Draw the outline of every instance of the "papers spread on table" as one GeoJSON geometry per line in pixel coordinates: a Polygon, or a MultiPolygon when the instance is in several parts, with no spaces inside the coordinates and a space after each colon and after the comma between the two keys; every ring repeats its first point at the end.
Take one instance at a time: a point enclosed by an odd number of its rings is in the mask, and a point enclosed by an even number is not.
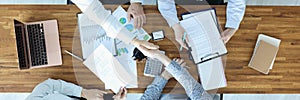
{"type": "MultiPolygon", "coordinates": [[[[78,14],[78,23],[80,36],[82,48],[82,51],[83,59],[85,59],[101,44],[103,44],[113,55],[117,55],[116,45],[115,44],[116,40],[113,39],[107,36],[106,33],[102,27],[93,21],[89,19],[86,15],[82,13],[83,14],[78,14]]],[[[131,33],[136,35],[137,39],[141,40],[145,40],[147,41],[151,39],[151,36],[142,28],[139,30],[135,29],[133,23],[134,23],[134,19],[129,22],[127,18],[127,14],[125,10],[120,6],[111,14],[122,24],[122,27],[124,27],[131,33]]]]}
{"type": "Polygon", "coordinates": [[[253,55],[248,65],[250,67],[256,70],[265,74],[268,74],[269,70],[272,69],[274,63],[279,47],[281,40],[268,36],[261,34],[259,34],[256,44],[255,48],[254,49],[253,55]]]}
{"type": "Polygon", "coordinates": [[[118,93],[119,89],[123,86],[129,87],[127,86],[133,86],[137,87],[137,85],[136,74],[130,71],[131,72],[126,71],[128,70],[122,66],[121,63],[119,63],[118,59],[114,57],[111,53],[105,46],[101,44],[98,48],[96,48],[94,52],[82,63],[97,76],[100,80],[104,82],[107,89],[111,89],[114,93],[118,93]]]}
{"type": "MultiPolygon", "coordinates": [[[[137,77],[137,73],[136,62],[132,58],[134,46],[125,43],[117,39],[112,39],[106,36],[104,29],[93,21],[89,19],[86,15],[82,14],[78,14],[78,20],[80,36],[82,47],[83,58],[85,59],[84,64],[101,80],[105,83],[105,89],[112,89],[116,94],[121,86],[126,86],[126,88],[138,88],[137,77]],[[103,61],[103,64],[99,63],[103,61]]],[[[151,39],[150,35],[143,29],[136,30],[133,25],[133,19],[129,23],[127,19],[127,14],[125,10],[120,6],[111,14],[123,25],[121,26],[125,27],[130,32],[135,35],[140,40],[145,40],[147,41],[151,39]]]]}
{"type": "Polygon", "coordinates": [[[115,40],[107,36],[106,33],[102,27],[93,21],[88,18],[85,14],[78,14],[78,24],[80,36],[81,43],[82,49],[82,53],[83,59],[85,59],[101,44],[103,44],[112,54],[116,55],[115,44],[115,40]]]}
{"type": "Polygon", "coordinates": [[[147,41],[151,39],[151,36],[142,28],[139,30],[135,29],[134,26],[134,21],[133,19],[129,21],[127,18],[127,12],[120,6],[111,14],[128,30],[133,34],[135,34],[139,40],[145,40],[147,41]]]}
{"type": "Polygon", "coordinates": [[[199,75],[202,83],[205,90],[209,90],[224,87],[227,85],[222,62],[221,57],[222,56],[226,54],[227,54],[227,50],[222,40],[221,39],[219,25],[217,21],[217,18],[215,14],[215,10],[213,9],[209,9],[186,15],[183,15],[183,19],[180,23],[183,27],[187,33],[188,39],[188,46],[189,46],[191,51],[190,51],[193,59],[198,68],[199,75]]]}

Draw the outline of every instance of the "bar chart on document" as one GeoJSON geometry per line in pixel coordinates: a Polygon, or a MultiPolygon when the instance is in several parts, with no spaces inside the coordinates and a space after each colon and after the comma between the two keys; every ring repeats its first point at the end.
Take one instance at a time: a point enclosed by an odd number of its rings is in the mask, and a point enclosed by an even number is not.
{"type": "Polygon", "coordinates": [[[102,44],[103,44],[114,56],[116,52],[114,43],[114,39],[111,38],[106,35],[106,33],[102,27],[93,21],[89,19],[86,15],[82,14],[78,14],[78,22],[81,42],[83,59],[86,59],[96,48],[102,44]]]}

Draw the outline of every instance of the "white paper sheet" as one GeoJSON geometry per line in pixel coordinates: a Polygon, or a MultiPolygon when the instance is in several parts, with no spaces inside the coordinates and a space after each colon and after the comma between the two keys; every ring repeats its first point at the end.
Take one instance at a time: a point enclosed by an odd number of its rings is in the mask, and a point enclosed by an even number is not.
{"type": "Polygon", "coordinates": [[[109,86],[108,90],[109,89],[112,89],[113,92],[117,93],[122,86],[126,86],[134,84],[137,84],[134,78],[136,78],[136,77],[133,73],[129,72],[126,71],[126,70],[119,62],[110,52],[111,51],[107,50],[102,44],[82,63],[87,67],[102,81],[105,83],[105,86],[109,86]]]}
{"type": "Polygon", "coordinates": [[[218,58],[202,63],[197,65],[200,78],[204,89],[206,90],[210,90],[219,88],[226,87],[227,85],[226,79],[223,66],[221,57],[218,57],[218,58]]]}
{"type": "Polygon", "coordinates": [[[213,54],[218,53],[219,55],[227,53],[227,50],[222,40],[221,39],[220,33],[216,25],[215,26],[214,17],[213,18],[211,14],[213,14],[209,11],[206,11],[189,18],[182,20],[180,23],[186,31],[189,39],[188,43],[192,50],[192,55],[194,59],[195,64],[196,63],[201,61],[201,58],[204,58],[209,55],[213,54]]]}
{"type": "Polygon", "coordinates": [[[83,59],[85,59],[101,44],[103,44],[111,53],[115,55],[116,54],[115,49],[116,48],[114,44],[114,39],[110,38],[111,37],[106,36],[106,33],[102,27],[93,21],[89,19],[86,15],[82,14],[78,14],[78,23],[80,35],[82,50],[83,59]]]}

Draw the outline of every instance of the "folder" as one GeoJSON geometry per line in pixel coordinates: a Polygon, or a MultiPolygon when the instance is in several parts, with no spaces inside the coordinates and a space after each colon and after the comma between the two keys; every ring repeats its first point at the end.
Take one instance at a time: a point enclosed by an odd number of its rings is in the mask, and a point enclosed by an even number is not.
{"type": "Polygon", "coordinates": [[[261,34],[260,34],[257,41],[256,46],[254,50],[253,55],[248,65],[249,67],[254,69],[265,74],[268,74],[270,69],[272,69],[272,67],[274,63],[279,47],[280,41],[281,40],[271,37],[261,34]]]}

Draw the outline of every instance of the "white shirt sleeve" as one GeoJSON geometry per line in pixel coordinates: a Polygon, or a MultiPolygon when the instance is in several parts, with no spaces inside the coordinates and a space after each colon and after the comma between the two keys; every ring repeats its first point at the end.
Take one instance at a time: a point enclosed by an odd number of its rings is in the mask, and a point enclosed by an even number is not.
{"type": "Polygon", "coordinates": [[[158,8],[163,17],[165,18],[170,27],[172,27],[174,24],[179,23],[179,20],[177,16],[177,12],[175,4],[175,1],[173,0],[158,0],[158,8]]]}
{"type": "Polygon", "coordinates": [[[226,23],[225,27],[227,28],[231,28],[238,29],[241,22],[243,18],[245,12],[246,4],[245,6],[246,1],[244,0],[229,0],[228,2],[227,9],[227,13],[226,18],[227,16],[226,23]]]}
{"type": "Polygon", "coordinates": [[[74,84],[70,83],[61,80],[57,80],[49,79],[37,85],[32,92],[26,99],[27,100],[72,100],[67,96],[72,96],[81,97],[81,95],[82,87],[78,86],[74,84]]]}
{"type": "Polygon", "coordinates": [[[130,0],[130,3],[142,3],[144,1],[142,0],[130,0]]]}
{"type": "Polygon", "coordinates": [[[113,16],[105,9],[100,1],[96,0],[72,0],[82,12],[88,16],[88,18],[94,21],[98,24],[102,26],[102,27],[110,38],[116,38],[128,44],[129,43],[131,42],[134,37],[135,39],[135,35],[131,33],[124,27],[119,23],[117,19],[113,16]]]}

